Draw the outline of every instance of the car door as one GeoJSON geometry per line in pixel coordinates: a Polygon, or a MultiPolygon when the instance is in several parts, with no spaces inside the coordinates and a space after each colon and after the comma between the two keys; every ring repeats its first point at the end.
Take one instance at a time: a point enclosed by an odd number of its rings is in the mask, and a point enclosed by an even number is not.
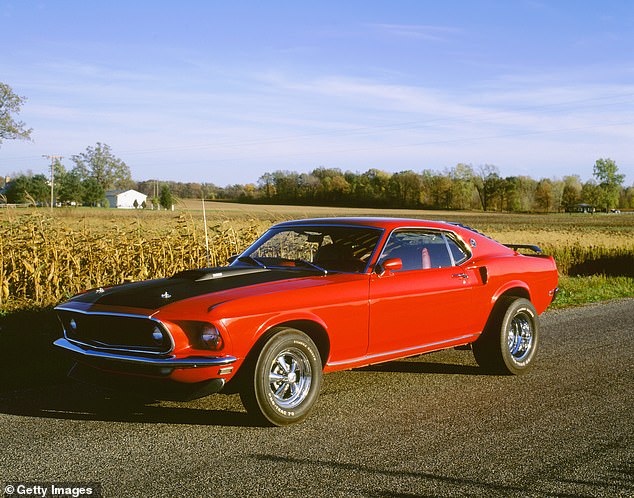
{"type": "Polygon", "coordinates": [[[436,230],[400,229],[392,232],[378,262],[396,258],[402,260],[402,266],[399,270],[372,274],[370,282],[370,308],[369,355],[403,350],[431,344],[441,344],[469,333],[473,320],[470,311],[472,304],[472,286],[477,282],[472,270],[467,270],[457,265],[468,258],[468,252],[448,233],[436,230]]]}

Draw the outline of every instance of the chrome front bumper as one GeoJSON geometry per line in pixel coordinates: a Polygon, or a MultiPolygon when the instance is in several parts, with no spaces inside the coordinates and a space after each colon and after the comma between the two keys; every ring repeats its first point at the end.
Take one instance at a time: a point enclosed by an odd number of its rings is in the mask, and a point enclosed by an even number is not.
{"type": "Polygon", "coordinates": [[[165,357],[147,357],[122,354],[83,348],[64,338],[61,338],[53,342],[53,345],[80,357],[98,360],[103,360],[140,365],[173,368],[197,368],[232,365],[237,359],[234,356],[177,358],[173,356],[165,357]]]}

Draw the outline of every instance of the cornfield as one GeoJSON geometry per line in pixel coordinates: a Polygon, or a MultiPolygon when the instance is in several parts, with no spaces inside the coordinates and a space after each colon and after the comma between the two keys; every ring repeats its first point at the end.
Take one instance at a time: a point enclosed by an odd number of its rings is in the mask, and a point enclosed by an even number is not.
{"type": "MultiPolygon", "coordinates": [[[[185,269],[223,265],[229,256],[241,252],[274,221],[296,217],[269,210],[259,216],[255,213],[237,216],[215,215],[208,224],[210,253],[207,261],[204,227],[199,217],[193,218],[192,213],[130,213],[94,212],[82,217],[79,213],[61,212],[52,217],[43,211],[33,210],[26,214],[7,214],[0,222],[0,312],[11,310],[54,305],[81,291],[100,286],[153,278],[166,277],[185,269]]],[[[624,226],[606,227],[590,226],[576,230],[564,225],[546,230],[542,224],[514,226],[509,217],[500,217],[500,223],[488,215],[478,219],[476,214],[469,223],[502,242],[540,244],[546,253],[555,256],[561,275],[581,275],[600,274],[634,277],[634,242],[629,220],[624,226]]]]}
{"type": "MultiPolygon", "coordinates": [[[[73,227],[61,220],[46,218],[37,214],[0,224],[2,235],[0,239],[0,310],[52,305],[84,290],[105,285],[169,276],[181,270],[208,266],[204,227],[197,227],[185,214],[171,220],[164,226],[131,219],[96,228],[87,223],[79,227],[73,227]]],[[[227,221],[208,226],[209,246],[209,266],[223,265],[229,257],[242,251],[258,236],[257,223],[242,223],[237,227],[227,221]]]]}

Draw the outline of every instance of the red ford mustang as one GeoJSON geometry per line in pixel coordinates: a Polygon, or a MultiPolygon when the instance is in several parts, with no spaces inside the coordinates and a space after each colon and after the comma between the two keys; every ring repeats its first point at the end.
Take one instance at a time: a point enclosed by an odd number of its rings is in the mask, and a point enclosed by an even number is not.
{"type": "Polygon", "coordinates": [[[503,245],[470,228],[458,224],[404,219],[332,218],[283,222],[272,227],[228,266],[184,271],[167,278],[95,289],[79,295],[56,307],[65,335],[54,343],[75,356],[76,362],[70,373],[71,377],[117,389],[131,388],[159,399],[189,399],[217,392],[239,392],[246,409],[264,423],[283,426],[306,418],[318,397],[323,372],[348,369],[456,346],[470,345],[478,364],[486,370],[502,374],[522,374],[532,366],[539,343],[539,316],[549,305],[557,292],[557,269],[552,257],[542,256],[537,246],[503,245]],[[522,255],[517,249],[530,249],[536,254],[522,255]]]}

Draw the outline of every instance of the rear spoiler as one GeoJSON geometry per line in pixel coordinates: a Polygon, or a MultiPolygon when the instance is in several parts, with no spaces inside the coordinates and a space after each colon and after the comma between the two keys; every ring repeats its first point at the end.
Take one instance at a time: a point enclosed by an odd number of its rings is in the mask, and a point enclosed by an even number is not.
{"type": "Polygon", "coordinates": [[[542,254],[542,252],[541,248],[535,245],[523,244],[504,244],[505,246],[510,248],[516,251],[519,249],[526,249],[531,250],[537,254],[542,254]]]}

